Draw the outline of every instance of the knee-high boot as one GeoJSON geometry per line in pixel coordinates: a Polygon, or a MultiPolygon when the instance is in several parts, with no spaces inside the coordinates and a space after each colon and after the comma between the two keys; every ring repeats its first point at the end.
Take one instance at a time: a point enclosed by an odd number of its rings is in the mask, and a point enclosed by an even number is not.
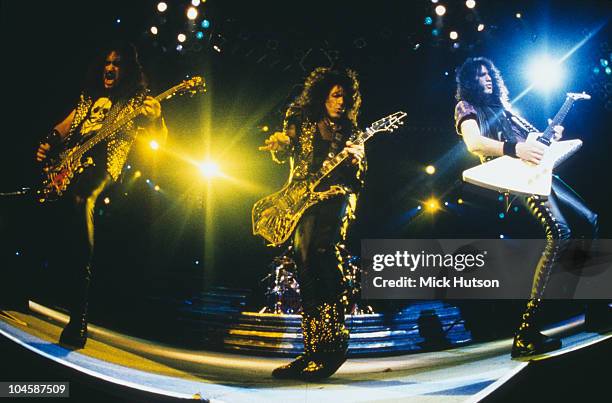
{"type": "Polygon", "coordinates": [[[81,279],[76,282],[73,299],[69,303],[70,320],[62,332],[60,338],[60,343],[64,344],[71,347],[79,349],[84,347],[86,343],[88,335],[88,303],[89,289],[91,277],[91,269],[87,265],[81,279]]]}
{"type": "Polygon", "coordinates": [[[349,332],[345,325],[344,305],[340,302],[333,303],[323,303],[317,307],[317,314],[311,323],[309,340],[311,344],[310,349],[312,353],[309,361],[301,373],[301,378],[307,380],[317,380],[329,377],[335,373],[338,369],[346,360],[349,338],[349,332]]]}
{"type": "Polygon", "coordinates": [[[570,231],[563,227],[557,222],[544,203],[530,198],[529,206],[534,214],[543,224],[546,234],[546,246],[536,268],[529,301],[521,318],[521,322],[515,335],[511,353],[511,357],[521,357],[545,353],[561,347],[561,341],[556,338],[547,336],[541,333],[540,310],[542,297],[551,272],[560,254],[565,248],[570,231]]]}

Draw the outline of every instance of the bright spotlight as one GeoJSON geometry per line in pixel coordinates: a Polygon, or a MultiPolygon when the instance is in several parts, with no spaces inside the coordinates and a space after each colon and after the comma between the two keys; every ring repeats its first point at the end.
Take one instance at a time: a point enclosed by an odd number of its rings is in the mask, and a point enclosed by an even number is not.
{"type": "Polygon", "coordinates": [[[109,205],[111,201],[109,197],[105,197],[103,200],[104,204],[109,205]]]}
{"type": "Polygon", "coordinates": [[[463,204],[464,202],[462,198],[459,198],[457,201],[458,204],[463,204]]]}
{"type": "Polygon", "coordinates": [[[186,39],[186,35],[182,33],[180,33],[179,35],[178,33],[177,40],[182,43],[183,41],[184,43],[186,39]]]}
{"type": "Polygon", "coordinates": [[[446,11],[446,7],[442,5],[437,5],[435,9],[435,13],[439,16],[441,16],[445,15],[446,11]]]}
{"type": "Polygon", "coordinates": [[[207,161],[200,164],[199,167],[201,173],[204,177],[209,178],[220,176],[221,173],[219,167],[215,162],[211,161],[207,161]]]}
{"type": "Polygon", "coordinates": [[[436,171],[436,170],[435,166],[431,165],[429,165],[425,168],[425,172],[430,175],[433,175],[436,171]]]}
{"type": "Polygon", "coordinates": [[[451,31],[449,34],[449,36],[451,40],[455,40],[458,39],[458,35],[459,36],[457,32],[455,31],[451,31]]]}
{"type": "Polygon", "coordinates": [[[155,185],[154,188],[154,190],[158,192],[160,191],[160,187],[159,185],[155,185]]]}
{"type": "Polygon", "coordinates": [[[481,23],[479,25],[478,23],[477,30],[479,32],[481,32],[485,29],[485,25],[481,23]]]}
{"type": "Polygon", "coordinates": [[[558,86],[562,81],[564,74],[561,63],[547,56],[542,56],[532,61],[525,72],[526,77],[531,83],[535,87],[542,90],[550,90],[558,86]]]}
{"type": "Polygon", "coordinates": [[[164,12],[166,11],[168,7],[166,3],[164,2],[159,2],[157,5],[157,10],[160,12],[164,12]]]}
{"type": "Polygon", "coordinates": [[[153,35],[157,35],[158,33],[158,28],[156,26],[152,26],[150,29],[150,31],[153,35]]]}
{"type": "Polygon", "coordinates": [[[425,207],[428,212],[432,213],[440,209],[440,204],[438,200],[432,197],[425,202],[425,207]]]}
{"type": "Polygon", "coordinates": [[[199,0],[192,0],[191,3],[194,7],[196,7],[200,5],[201,1],[199,0]]]}
{"type": "Polygon", "coordinates": [[[140,178],[142,175],[141,171],[137,170],[136,172],[135,170],[134,177],[136,178],[140,178]]]}
{"type": "Polygon", "coordinates": [[[154,140],[151,140],[149,144],[150,148],[153,150],[158,150],[159,148],[160,147],[158,142],[154,140]]]}
{"type": "Polygon", "coordinates": [[[476,1],[474,0],[466,0],[465,4],[467,8],[472,9],[476,6],[476,1]]]}
{"type": "Polygon", "coordinates": [[[515,16],[517,19],[521,19],[522,18],[522,14],[520,13],[516,13],[515,16]]]}
{"type": "Polygon", "coordinates": [[[187,18],[190,20],[194,20],[197,18],[198,14],[198,12],[196,8],[194,7],[189,7],[186,14],[187,14],[187,18]]]}

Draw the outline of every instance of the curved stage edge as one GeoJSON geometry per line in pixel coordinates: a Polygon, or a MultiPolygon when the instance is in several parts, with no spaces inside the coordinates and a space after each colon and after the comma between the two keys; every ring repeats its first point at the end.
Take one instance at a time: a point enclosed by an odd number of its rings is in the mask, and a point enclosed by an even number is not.
{"type": "MultiPolygon", "coordinates": [[[[62,327],[67,321],[66,315],[30,301],[30,313],[4,311],[0,317],[0,334],[34,354],[71,369],[96,382],[137,391],[142,400],[135,401],[172,400],[198,400],[214,402],[310,402],[321,401],[352,402],[429,401],[441,402],[478,401],[491,396],[496,390],[509,382],[530,365],[528,361],[510,360],[511,339],[507,339],[459,347],[442,351],[388,357],[350,358],[331,379],[318,383],[305,383],[297,381],[279,381],[270,376],[272,369],[286,362],[287,358],[274,358],[182,349],[128,336],[93,325],[90,326],[90,338],[85,349],[72,351],[57,343],[62,327]]],[[[603,334],[581,332],[584,317],[578,316],[549,329],[546,333],[563,337],[563,349],[540,359],[561,357],[612,338],[612,333],[603,334]]]]}

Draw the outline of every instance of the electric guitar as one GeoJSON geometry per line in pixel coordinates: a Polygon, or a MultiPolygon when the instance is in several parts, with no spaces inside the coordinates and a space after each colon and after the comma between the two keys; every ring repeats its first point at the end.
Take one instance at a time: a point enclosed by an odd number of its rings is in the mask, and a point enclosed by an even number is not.
{"type": "Polygon", "coordinates": [[[504,193],[529,196],[534,195],[545,197],[550,195],[553,169],[575,153],[583,145],[580,139],[561,141],[552,141],[554,134],[554,127],[562,123],[574,102],[578,100],[587,100],[591,98],[588,94],[584,93],[568,93],[564,103],[554,118],[543,133],[531,133],[526,141],[537,141],[544,144],[547,148],[541,161],[537,165],[509,156],[503,156],[464,171],[463,180],[481,187],[498,191],[504,193]]]}
{"type": "MultiPolygon", "coordinates": [[[[118,132],[143,111],[144,106],[140,105],[131,111],[122,115],[112,122],[107,122],[94,134],[82,140],[75,145],[63,144],[63,149],[46,159],[43,168],[41,185],[36,192],[36,197],[39,202],[54,201],[61,197],[67,189],[75,176],[81,173],[89,166],[93,165],[93,159],[85,155],[95,146],[105,140],[109,139],[118,132]]],[[[177,95],[188,94],[192,95],[206,90],[204,80],[198,75],[171,88],[154,98],[160,102],[177,95]]]]}
{"type": "MultiPolygon", "coordinates": [[[[282,245],[291,235],[304,212],[314,204],[334,196],[347,193],[344,188],[337,186],[332,186],[327,190],[322,192],[314,191],[318,184],[331,172],[347,158],[349,154],[345,149],[333,157],[327,158],[323,163],[321,169],[304,180],[294,181],[288,183],[279,191],[257,201],[252,210],[253,235],[260,235],[274,246],[282,245]]],[[[363,132],[359,133],[353,143],[358,144],[363,144],[375,134],[381,132],[391,132],[403,124],[406,113],[399,111],[375,122],[363,132]]]]}

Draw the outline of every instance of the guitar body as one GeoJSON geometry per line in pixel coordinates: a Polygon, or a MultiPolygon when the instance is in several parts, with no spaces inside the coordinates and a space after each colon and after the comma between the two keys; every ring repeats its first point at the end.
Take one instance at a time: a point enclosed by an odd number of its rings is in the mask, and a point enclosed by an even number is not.
{"type": "Polygon", "coordinates": [[[36,197],[39,202],[55,201],[62,196],[75,177],[75,175],[81,174],[87,167],[94,165],[92,157],[79,158],[76,152],[78,146],[64,151],[55,159],[50,159],[48,164],[44,166],[42,174],[42,179],[40,188],[36,192],[36,197]]]}
{"type": "Polygon", "coordinates": [[[346,194],[345,188],[337,186],[331,186],[329,190],[322,192],[316,192],[311,190],[315,185],[309,180],[291,182],[278,191],[257,201],[254,205],[252,211],[253,234],[261,236],[274,246],[279,246],[288,240],[306,210],[313,205],[321,201],[337,195],[346,194]]]}
{"type": "Polygon", "coordinates": [[[582,140],[569,140],[551,143],[540,163],[536,165],[525,162],[517,158],[503,156],[470,169],[463,172],[463,181],[482,187],[500,192],[528,196],[534,195],[545,197],[550,195],[553,169],[566,159],[575,153],[582,145],[582,140]]]}

